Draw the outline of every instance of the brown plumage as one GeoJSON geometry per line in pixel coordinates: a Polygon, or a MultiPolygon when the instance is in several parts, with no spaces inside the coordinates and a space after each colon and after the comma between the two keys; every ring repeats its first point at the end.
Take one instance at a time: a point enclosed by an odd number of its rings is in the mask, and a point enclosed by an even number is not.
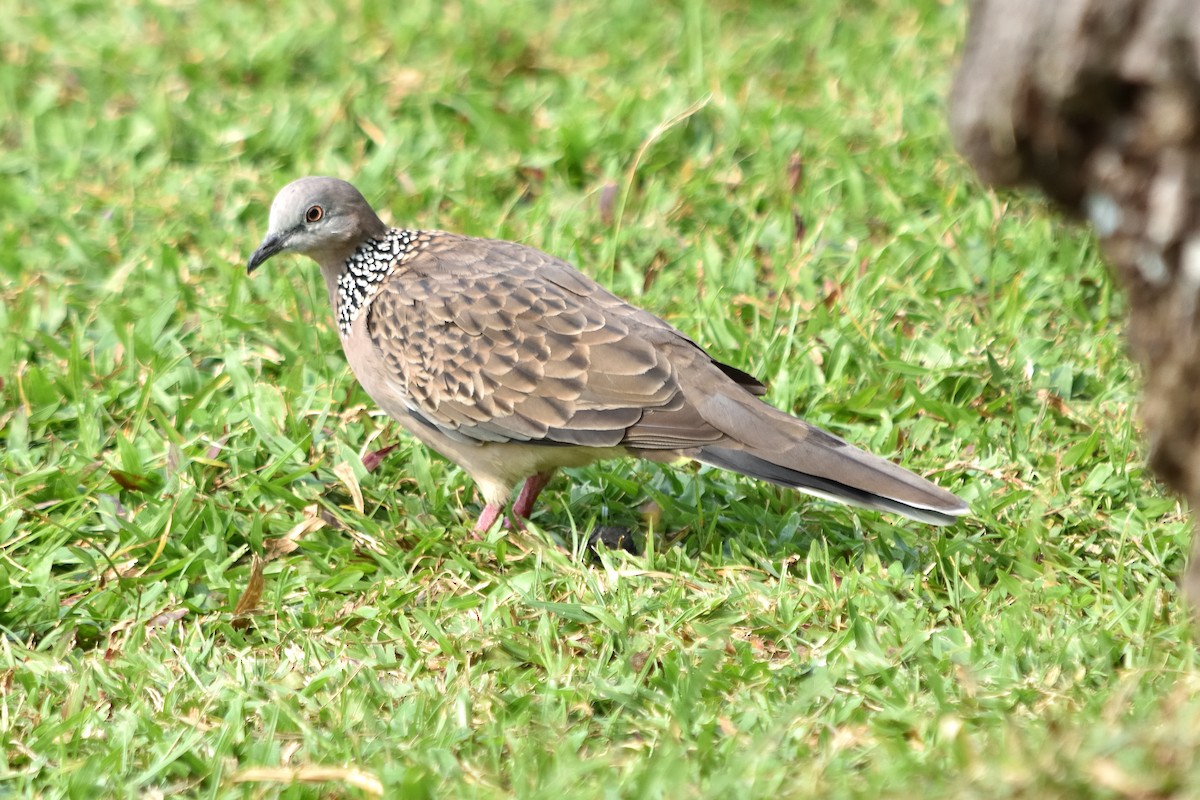
{"type": "Polygon", "coordinates": [[[525,517],[554,470],[627,454],[664,462],[689,458],[838,501],[893,512],[935,524],[947,524],[969,510],[960,499],[920,477],[760,401],[766,388],[752,376],[715,360],[686,336],[656,316],[623,301],[563,261],[524,245],[437,232],[388,229],[352,185],[332,178],[303,178],[283,188],[272,203],[269,233],[247,264],[250,271],[279,251],[311,255],[323,271],[345,353],[355,375],[374,400],[420,440],[470,472],[487,502],[475,530],[486,530],[497,520],[518,482],[526,481],[512,511],[525,517]]]}

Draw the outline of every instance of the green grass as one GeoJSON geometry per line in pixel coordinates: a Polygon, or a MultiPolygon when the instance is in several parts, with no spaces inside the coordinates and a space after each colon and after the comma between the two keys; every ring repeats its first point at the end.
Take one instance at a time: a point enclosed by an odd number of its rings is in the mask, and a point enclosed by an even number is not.
{"type": "Polygon", "coordinates": [[[1189,535],[1182,509],[1149,478],[1136,425],[1137,375],[1123,354],[1122,309],[1086,232],[1066,226],[1036,200],[984,191],[950,148],[943,105],[966,15],[956,3],[759,2],[398,3],[24,3],[0,0],[0,330],[0,731],[0,795],[50,797],[367,797],[380,786],[388,797],[1182,797],[1200,794],[1200,674],[1175,580],[1189,535]],[[718,472],[611,461],[556,481],[529,533],[472,541],[467,532],[479,505],[467,476],[405,438],[355,385],[339,349],[315,266],[281,258],[249,280],[242,265],[263,234],[273,191],[303,173],[351,178],[391,222],[522,240],[564,257],[771,385],[769,400],[936,479],[972,502],[974,517],[948,530],[835,506],[718,472]],[[581,544],[596,523],[646,528],[653,523],[646,556],[607,553],[592,566],[581,544]],[[267,557],[260,614],[234,618],[256,554],[267,557]],[[370,474],[361,457],[396,440],[403,444],[370,474]]]}

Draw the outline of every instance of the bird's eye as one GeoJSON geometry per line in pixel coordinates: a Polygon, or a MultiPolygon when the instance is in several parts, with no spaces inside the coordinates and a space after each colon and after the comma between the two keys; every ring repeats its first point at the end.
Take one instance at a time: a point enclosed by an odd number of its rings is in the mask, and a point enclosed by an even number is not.
{"type": "Polygon", "coordinates": [[[305,216],[306,222],[313,223],[320,221],[324,215],[324,211],[322,207],[318,205],[313,205],[307,209],[305,216]]]}

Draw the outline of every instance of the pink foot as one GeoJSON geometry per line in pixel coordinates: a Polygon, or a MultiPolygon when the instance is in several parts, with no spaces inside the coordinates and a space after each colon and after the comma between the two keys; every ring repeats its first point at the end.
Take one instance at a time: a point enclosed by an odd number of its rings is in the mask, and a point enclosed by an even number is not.
{"type": "Polygon", "coordinates": [[[490,530],[499,518],[503,510],[501,504],[487,503],[483,509],[473,529],[473,533],[476,538],[480,538],[490,530]]]}
{"type": "Polygon", "coordinates": [[[522,487],[512,507],[514,521],[519,527],[519,519],[528,519],[532,513],[535,502],[540,493],[549,483],[553,475],[553,471],[538,473],[528,478],[522,487]]]}

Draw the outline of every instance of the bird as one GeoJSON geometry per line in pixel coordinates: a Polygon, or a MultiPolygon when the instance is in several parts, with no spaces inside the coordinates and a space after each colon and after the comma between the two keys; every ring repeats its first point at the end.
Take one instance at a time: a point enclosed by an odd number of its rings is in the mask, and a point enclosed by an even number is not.
{"type": "Polygon", "coordinates": [[[696,461],[842,503],[888,512],[935,525],[948,525],[970,510],[962,499],[922,477],[763,401],[767,386],[743,370],[717,360],[692,339],[656,315],[626,302],[568,263],[531,246],[440,231],[389,227],[354,185],[335,177],[297,178],[279,190],[270,207],[267,234],[246,264],[250,274],[275,255],[290,253],[311,257],[322,271],[342,348],[356,379],[378,406],[422,443],[457,464],[472,477],[485,503],[472,530],[479,537],[499,522],[520,527],[556,471],[627,455],[668,464],[696,461]]]}

